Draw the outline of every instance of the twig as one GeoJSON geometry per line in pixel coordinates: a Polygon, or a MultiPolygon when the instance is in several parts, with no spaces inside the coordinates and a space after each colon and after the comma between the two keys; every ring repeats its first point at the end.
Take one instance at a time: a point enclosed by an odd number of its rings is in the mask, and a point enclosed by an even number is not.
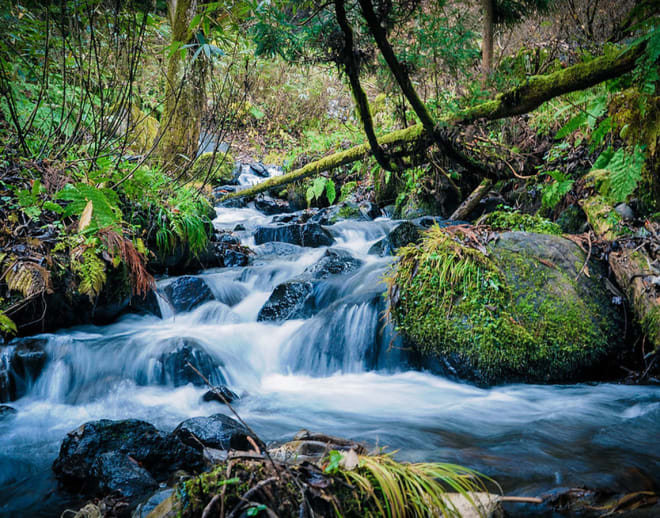
{"type": "Polygon", "coordinates": [[[498,498],[499,502],[527,503],[542,504],[544,500],[540,498],[536,497],[511,496],[510,496],[502,496],[498,498]]]}
{"type": "Polygon", "coordinates": [[[226,518],[234,518],[239,511],[243,508],[246,503],[250,503],[249,498],[250,498],[263,487],[279,479],[277,477],[271,477],[261,481],[244,493],[240,498],[241,502],[239,502],[226,518]]]}

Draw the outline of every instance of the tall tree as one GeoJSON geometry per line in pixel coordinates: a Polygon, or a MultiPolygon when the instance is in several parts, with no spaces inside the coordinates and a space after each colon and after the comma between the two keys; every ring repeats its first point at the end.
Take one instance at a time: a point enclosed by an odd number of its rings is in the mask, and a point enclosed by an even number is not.
{"type": "Polygon", "coordinates": [[[483,13],[482,66],[483,79],[486,80],[492,69],[493,60],[494,34],[496,26],[501,25],[514,25],[521,22],[524,18],[535,12],[543,12],[547,10],[551,0],[480,0],[483,13]]]}
{"type": "Polygon", "coordinates": [[[178,169],[184,168],[195,156],[198,149],[202,118],[206,100],[205,90],[207,71],[207,63],[198,52],[195,56],[199,35],[190,28],[198,8],[198,0],[168,0],[168,12],[171,24],[171,48],[167,70],[166,97],[161,125],[161,131],[159,155],[163,162],[178,169]]]}

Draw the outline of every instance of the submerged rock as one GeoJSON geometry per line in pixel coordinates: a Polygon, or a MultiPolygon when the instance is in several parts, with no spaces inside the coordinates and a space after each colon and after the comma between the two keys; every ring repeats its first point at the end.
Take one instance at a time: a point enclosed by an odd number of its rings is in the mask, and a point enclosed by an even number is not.
{"type": "Polygon", "coordinates": [[[328,249],[317,263],[305,269],[304,273],[310,276],[314,279],[324,279],[332,275],[338,275],[347,273],[358,270],[364,263],[360,260],[355,258],[348,252],[344,250],[332,249],[328,249]]]}
{"type": "Polygon", "coordinates": [[[234,449],[241,450],[250,450],[251,446],[247,438],[250,434],[246,427],[237,421],[223,414],[215,414],[207,417],[195,417],[184,421],[177,426],[173,434],[186,444],[194,448],[199,449],[206,447],[222,450],[234,449]]]}
{"type": "Polygon", "coordinates": [[[35,338],[23,338],[12,341],[8,346],[8,351],[0,357],[0,403],[17,400],[25,395],[41,374],[47,360],[47,354],[45,350],[47,339],[35,338]]]}
{"type": "Polygon", "coordinates": [[[225,404],[226,401],[230,403],[236,400],[240,399],[238,395],[225,386],[223,385],[215,387],[215,391],[211,390],[208,391],[203,395],[202,400],[205,402],[211,402],[213,401],[225,404]],[[221,396],[216,392],[220,392],[221,396]]]}
{"type": "Polygon", "coordinates": [[[190,338],[177,338],[172,341],[169,351],[162,354],[159,359],[155,377],[157,383],[178,387],[191,383],[197,386],[205,386],[205,381],[189,366],[191,365],[200,372],[214,385],[222,385],[225,381],[214,358],[206,352],[203,346],[190,338]]]}
{"type": "Polygon", "coordinates": [[[255,243],[259,245],[267,242],[274,241],[284,242],[306,247],[314,247],[329,246],[334,243],[334,239],[331,234],[320,225],[316,223],[307,223],[305,224],[292,224],[280,226],[270,226],[258,227],[254,235],[255,243]]]}
{"type": "Polygon", "coordinates": [[[17,414],[17,410],[14,408],[10,406],[6,405],[0,405],[0,420],[8,418],[13,416],[17,414]]]}
{"type": "Polygon", "coordinates": [[[189,311],[202,304],[209,301],[214,300],[213,294],[207,284],[201,278],[190,276],[184,276],[178,278],[173,282],[165,287],[164,292],[168,299],[173,309],[177,313],[189,311]]]}
{"type": "Polygon", "coordinates": [[[306,302],[313,292],[313,285],[311,281],[303,280],[291,280],[278,285],[260,311],[257,318],[258,321],[270,321],[294,319],[303,317],[306,302]]]}
{"type": "Polygon", "coordinates": [[[139,480],[142,488],[152,488],[149,479],[140,469],[146,470],[149,476],[157,480],[165,480],[168,474],[180,469],[196,471],[203,467],[203,458],[199,451],[183,443],[174,435],[160,431],[147,422],[132,419],[116,421],[104,419],[86,423],[68,434],[63,441],[58,456],[53,465],[53,469],[57,477],[67,488],[87,494],[93,494],[101,487],[120,486],[139,480]],[[136,461],[141,468],[137,468],[130,459],[136,461]],[[106,453],[112,454],[101,458],[106,453]]]}
{"type": "Polygon", "coordinates": [[[394,316],[402,333],[418,346],[424,367],[487,385],[508,382],[533,382],[558,383],[602,377],[604,367],[621,353],[624,334],[623,310],[614,303],[603,281],[607,271],[599,264],[590,260],[584,269],[586,254],[573,242],[559,236],[526,232],[505,232],[487,246],[488,255],[458,243],[438,229],[430,233],[417,251],[398,263],[389,291],[394,316]]]}

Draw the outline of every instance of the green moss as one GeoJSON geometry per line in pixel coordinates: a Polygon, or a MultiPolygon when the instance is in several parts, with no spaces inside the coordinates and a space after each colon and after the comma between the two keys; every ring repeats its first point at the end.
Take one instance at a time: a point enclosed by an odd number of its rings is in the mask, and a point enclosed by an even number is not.
{"type": "Polygon", "coordinates": [[[643,332],[652,344],[660,344],[660,308],[656,306],[650,311],[645,316],[641,323],[643,332]]]}
{"type": "Polygon", "coordinates": [[[426,356],[447,358],[462,370],[465,376],[485,384],[512,381],[554,382],[573,379],[605,356],[610,348],[609,339],[614,332],[608,315],[600,311],[600,306],[587,296],[574,279],[575,272],[563,272],[538,260],[522,250],[491,249],[488,256],[459,242],[437,227],[429,231],[421,244],[404,248],[399,252],[400,260],[389,275],[388,282],[393,315],[400,331],[413,340],[426,356]]]}
{"type": "Polygon", "coordinates": [[[210,174],[209,178],[215,183],[220,185],[229,183],[233,178],[234,160],[231,154],[227,153],[216,153],[208,152],[200,155],[194,163],[189,172],[191,177],[200,180],[206,178],[210,174]]]}
{"type": "Polygon", "coordinates": [[[482,223],[490,226],[496,230],[506,230],[523,231],[555,235],[562,235],[562,230],[560,226],[548,220],[537,215],[524,214],[519,212],[505,211],[496,211],[487,215],[482,221],[482,223]]]}

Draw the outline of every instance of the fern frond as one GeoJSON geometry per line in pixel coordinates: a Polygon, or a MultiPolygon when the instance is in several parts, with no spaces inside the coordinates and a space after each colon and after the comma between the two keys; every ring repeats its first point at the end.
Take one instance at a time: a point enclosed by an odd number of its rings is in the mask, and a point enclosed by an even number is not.
{"type": "Polygon", "coordinates": [[[80,253],[79,251],[72,254],[71,263],[72,270],[76,273],[79,279],[78,290],[82,294],[87,295],[92,302],[100,293],[106,281],[105,263],[97,256],[93,249],[88,248],[80,253]]]}
{"type": "Polygon", "coordinates": [[[639,146],[636,146],[630,153],[622,147],[615,152],[610,148],[604,151],[594,165],[592,171],[602,169],[607,172],[599,190],[608,200],[615,204],[623,202],[634,192],[642,177],[642,173],[644,165],[645,157],[639,146]]]}
{"type": "Polygon", "coordinates": [[[34,296],[41,293],[52,293],[50,273],[47,269],[33,262],[24,260],[16,260],[8,267],[3,276],[9,290],[19,292],[26,298],[34,296]]]}
{"type": "Polygon", "coordinates": [[[86,207],[91,202],[93,207],[92,224],[87,229],[95,230],[114,225],[121,221],[122,216],[118,205],[119,201],[116,194],[108,189],[99,189],[93,186],[82,183],[76,183],[75,185],[67,184],[63,190],[58,193],[58,199],[70,201],[63,213],[65,217],[82,215],[86,207]]]}

